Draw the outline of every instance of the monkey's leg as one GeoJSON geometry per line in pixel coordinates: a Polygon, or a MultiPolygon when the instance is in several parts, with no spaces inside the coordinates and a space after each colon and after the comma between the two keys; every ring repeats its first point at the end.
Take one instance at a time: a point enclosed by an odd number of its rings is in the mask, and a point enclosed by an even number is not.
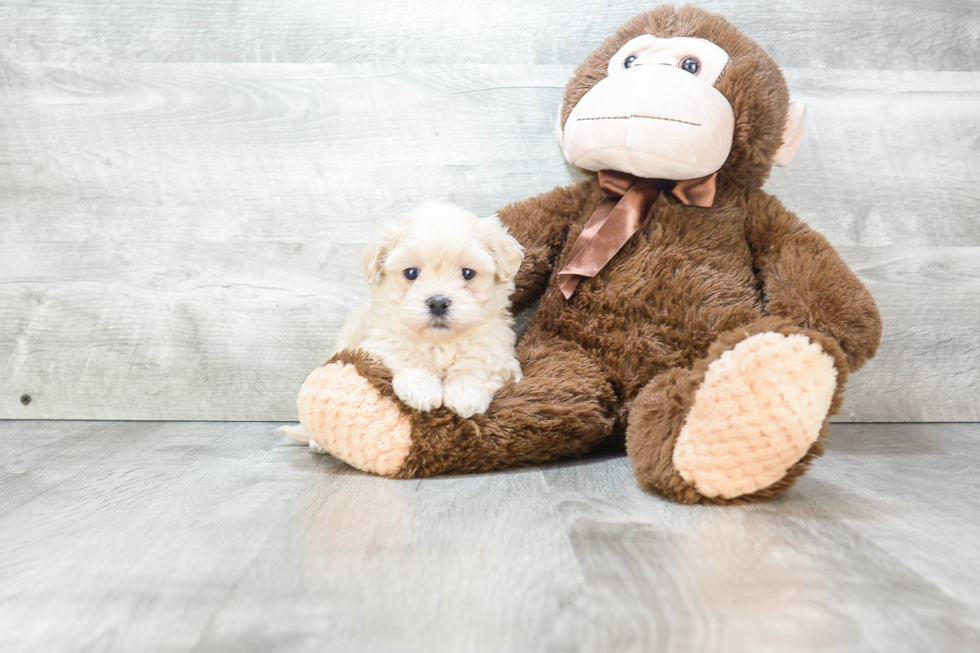
{"type": "Polygon", "coordinates": [[[769,318],[722,335],[691,369],[672,369],[657,376],[640,392],[630,407],[627,432],[627,449],[639,482],[646,488],[675,501],[686,503],[738,503],[769,500],[785,492],[806,470],[813,459],[824,452],[820,440],[829,432],[829,417],[839,411],[847,371],[845,355],[831,337],[794,327],[777,318],[769,318]]]}
{"type": "Polygon", "coordinates": [[[425,413],[414,411],[398,401],[391,390],[391,372],[358,350],[345,350],[309,375],[298,397],[300,420],[310,437],[332,455],[362,470],[390,477],[407,478],[449,473],[481,472],[517,465],[538,463],[587,453],[611,435],[615,420],[611,408],[614,395],[601,370],[576,345],[528,334],[518,348],[524,376],[520,382],[506,384],[496,395],[487,412],[464,420],[444,407],[425,413]]]}

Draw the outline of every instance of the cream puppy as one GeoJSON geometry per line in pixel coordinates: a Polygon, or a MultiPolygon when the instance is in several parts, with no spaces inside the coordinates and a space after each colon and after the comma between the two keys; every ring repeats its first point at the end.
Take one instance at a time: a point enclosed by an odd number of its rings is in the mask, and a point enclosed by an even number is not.
{"type": "MultiPolygon", "coordinates": [[[[335,351],[357,347],[378,357],[393,373],[393,392],[406,404],[422,412],[445,406],[463,418],[486,412],[493,396],[508,380],[520,381],[522,374],[515,352],[516,336],[509,310],[509,297],[515,288],[514,278],[523,259],[523,250],[495,215],[483,220],[456,205],[429,203],[411,212],[399,223],[387,226],[368,247],[362,262],[369,289],[368,302],[350,314],[337,337],[335,351]]],[[[278,430],[320,454],[325,451],[299,426],[283,426],[278,430]]]]}
{"type": "Polygon", "coordinates": [[[408,214],[400,223],[387,227],[366,251],[362,264],[369,286],[369,303],[352,313],[337,338],[336,350],[355,346],[377,356],[393,373],[393,391],[404,403],[422,412],[443,406],[466,418],[486,411],[495,392],[510,380],[520,380],[521,372],[515,353],[516,337],[508,309],[515,276],[524,256],[520,244],[508,233],[496,216],[482,219],[455,205],[430,203],[408,214]]]}
{"type": "MultiPolygon", "coordinates": [[[[335,351],[355,346],[377,356],[393,373],[393,391],[405,404],[424,412],[443,405],[465,418],[486,411],[495,392],[510,380],[519,381],[522,375],[515,353],[516,337],[508,309],[515,276],[524,256],[520,244],[508,234],[496,216],[482,219],[455,205],[432,203],[415,210],[397,224],[388,226],[367,249],[362,263],[369,288],[369,302],[351,313],[336,340],[335,351]]],[[[300,426],[281,426],[279,431],[319,453],[326,453],[300,426]]]]}

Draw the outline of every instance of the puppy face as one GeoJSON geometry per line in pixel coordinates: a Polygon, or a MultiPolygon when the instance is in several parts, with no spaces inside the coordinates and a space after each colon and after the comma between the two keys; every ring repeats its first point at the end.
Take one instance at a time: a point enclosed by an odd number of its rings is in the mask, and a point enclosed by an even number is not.
{"type": "Polygon", "coordinates": [[[514,287],[513,280],[523,258],[522,248],[495,217],[481,219],[459,207],[443,204],[428,204],[410,213],[401,223],[388,227],[369,249],[364,258],[364,271],[371,289],[372,300],[384,306],[397,321],[427,341],[436,342],[451,340],[478,325],[503,315],[508,306],[508,298],[514,287]]]}

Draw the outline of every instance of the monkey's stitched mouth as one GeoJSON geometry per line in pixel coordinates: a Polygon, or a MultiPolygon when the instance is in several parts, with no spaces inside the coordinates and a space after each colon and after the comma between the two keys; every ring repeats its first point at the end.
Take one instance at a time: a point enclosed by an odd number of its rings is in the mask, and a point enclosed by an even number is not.
{"type": "Polygon", "coordinates": [[[610,120],[620,120],[634,118],[640,118],[680,123],[700,127],[702,124],[674,118],[672,118],[644,115],[635,114],[627,116],[595,117],[577,118],[577,121],[610,120]]]}

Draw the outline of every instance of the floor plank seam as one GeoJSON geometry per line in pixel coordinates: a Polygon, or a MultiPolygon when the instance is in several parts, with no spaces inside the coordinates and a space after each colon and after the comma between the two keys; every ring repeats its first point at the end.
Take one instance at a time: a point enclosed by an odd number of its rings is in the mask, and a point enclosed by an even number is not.
{"type": "MultiPolygon", "coordinates": [[[[287,511],[269,530],[261,545],[256,547],[256,551],[228,590],[221,602],[216,606],[201,630],[201,635],[193,647],[189,649],[189,653],[198,653],[205,642],[207,635],[218,616],[225,608],[238,587],[248,574],[255,562],[265,550],[269,542],[277,532],[280,525],[291,519],[291,515],[287,511]]],[[[318,456],[315,464],[311,469],[306,482],[300,485],[287,504],[293,503],[303,492],[319,469],[324,463],[323,456],[318,456]]]]}

